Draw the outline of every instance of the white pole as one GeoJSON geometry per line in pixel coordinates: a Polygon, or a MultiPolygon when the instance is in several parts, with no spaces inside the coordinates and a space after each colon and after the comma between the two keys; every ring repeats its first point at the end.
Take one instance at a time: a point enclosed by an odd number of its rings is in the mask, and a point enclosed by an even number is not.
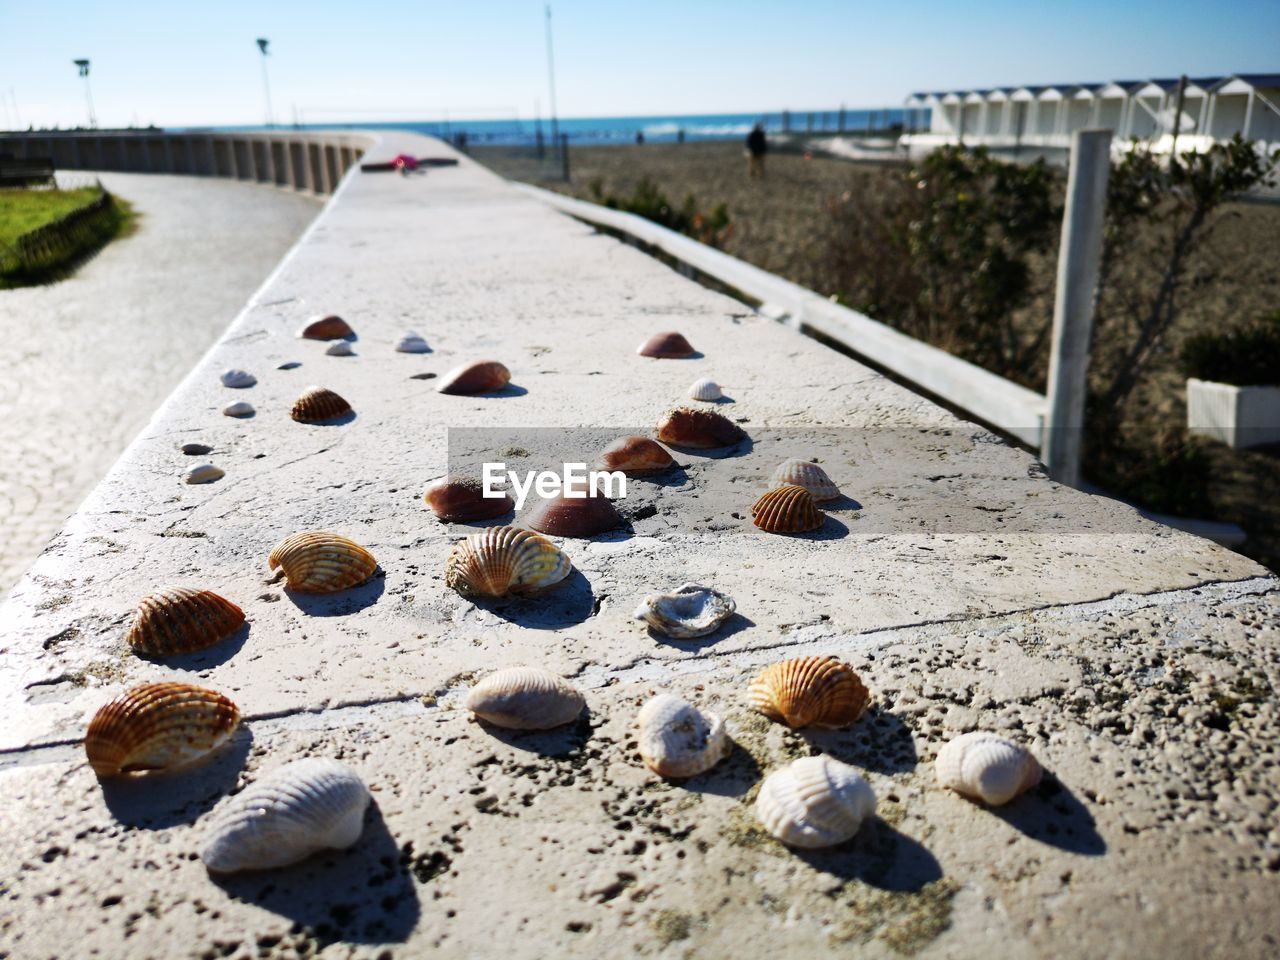
{"type": "Polygon", "coordinates": [[[1048,405],[1041,455],[1053,480],[1078,488],[1081,477],[1081,454],[1095,288],[1097,284],[1110,159],[1111,130],[1079,130],[1072,135],[1069,173],[1060,245],[1047,396],[1048,405]]]}
{"type": "Polygon", "coordinates": [[[1248,94],[1246,109],[1242,132],[1242,137],[1246,140],[1251,139],[1250,134],[1250,129],[1252,125],[1252,118],[1254,110],[1255,98],[1255,90],[1251,87],[1248,94]]]}
{"type": "Polygon", "coordinates": [[[560,144],[555,84],[554,61],[552,34],[552,16],[551,7],[549,3],[545,7],[545,24],[550,110],[550,120],[553,143],[558,150],[560,144]]]}

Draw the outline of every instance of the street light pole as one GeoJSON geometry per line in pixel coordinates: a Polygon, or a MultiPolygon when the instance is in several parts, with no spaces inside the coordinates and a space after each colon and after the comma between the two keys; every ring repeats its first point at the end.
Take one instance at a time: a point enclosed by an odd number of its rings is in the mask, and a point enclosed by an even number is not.
{"type": "Polygon", "coordinates": [[[90,68],[90,59],[76,59],[72,62],[78,67],[80,77],[84,78],[85,82],[85,88],[88,117],[88,125],[91,129],[97,127],[97,123],[91,91],[89,78],[90,68]]]}
{"type": "Polygon", "coordinates": [[[552,36],[552,21],[551,7],[549,3],[545,6],[545,18],[547,57],[549,91],[550,95],[550,121],[553,145],[560,143],[556,102],[554,63],[552,36]]]}
{"type": "Polygon", "coordinates": [[[266,126],[270,128],[274,126],[273,112],[272,108],[267,66],[267,62],[269,39],[265,38],[257,38],[256,43],[262,55],[262,73],[266,111],[266,126]]]}

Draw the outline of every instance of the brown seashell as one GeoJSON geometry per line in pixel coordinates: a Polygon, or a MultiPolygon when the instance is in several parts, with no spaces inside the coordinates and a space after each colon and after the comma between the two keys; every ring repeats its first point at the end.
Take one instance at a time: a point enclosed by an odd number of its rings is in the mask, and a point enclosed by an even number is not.
{"type": "Polygon", "coordinates": [[[793,728],[812,726],[835,729],[850,726],[864,714],[869,700],[869,691],[852,668],[833,656],[809,656],[784,661],[765,668],[749,686],[749,695],[754,709],[775,721],[782,722],[793,728]]]}
{"type": "Polygon", "coordinates": [[[689,358],[697,352],[683,335],[674,331],[656,333],[646,341],[638,348],[637,353],[642,356],[654,358],[669,358],[678,359],[689,358]]]}
{"type": "Polygon", "coordinates": [[[713,411],[682,407],[669,412],[658,423],[657,434],[658,440],[673,446],[700,449],[706,449],[732,446],[747,437],[742,429],[722,415],[713,411]]]}
{"type": "Polygon", "coordinates": [[[556,585],[570,573],[572,567],[567,555],[548,539],[529,530],[508,526],[498,526],[473,534],[456,544],[447,561],[445,579],[448,586],[466,596],[501,597],[510,594],[521,596],[536,593],[556,585]]]}
{"type": "Polygon", "coordinates": [[[125,639],[136,653],[155,656],[165,656],[197,651],[213,645],[237,632],[246,620],[243,610],[230,601],[211,591],[170,585],[141,600],[134,621],[125,639]]]}
{"type": "Polygon", "coordinates": [[[497,497],[485,497],[483,484],[475,478],[446,477],[429,486],[424,496],[425,502],[440,520],[447,522],[458,522],[493,519],[513,511],[516,503],[505,491],[497,497]]]}
{"type": "Polygon", "coordinates": [[[103,777],[144,771],[173,769],[201,761],[229,739],[239,723],[240,714],[236,705],[220,693],[184,683],[155,683],[138,686],[118,696],[98,710],[90,723],[85,740],[86,756],[95,773],[103,777]]]}
{"type": "Polygon", "coordinates": [[[812,495],[805,488],[794,485],[785,485],[766,491],[753,506],[751,512],[754,524],[764,531],[775,533],[800,533],[816,530],[824,524],[826,516],[817,506],[812,495]]]}
{"type": "Polygon", "coordinates": [[[598,455],[592,469],[612,472],[619,471],[629,476],[657,473],[671,468],[676,463],[668,451],[650,438],[638,435],[628,435],[615,440],[598,455]]]}
{"type": "Polygon", "coordinates": [[[326,388],[311,386],[295,402],[291,410],[292,419],[301,423],[324,423],[344,416],[352,411],[350,404],[343,397],[326,388]]]}
{"type": "Polygon", "coordinates": [[[338,534],[325,531],[311,531],[292,534],[280,542],[271,552],[268,559],[270,569],[282,568],[287,588],[306,593],[332,593],[366,582],[377,568],[377,562],[373,555],[358,543],[338,534]]]}
{"type": "Polygon", "coordinates": [[[470,364],[459,366],[445,374],[436,388],[438,393],[454,395],[476,395],[496,392],[502,390],[510,382],[511,374],[506,366],[496,361],[478,361],[470,364]]]}
{"type": "Polygon", "coordinates": [[[299,332],[297,337],[324,341],[354,337],[354,331],[347,322],[337,315],[328,315],[312,318],[299,332]]]}
{"type": "Polygon", "coordinates": [[[570,497],[564,492],[553,498],[542,500],[525,515],[524,525],[541,533],[564,537],[588,538],[618,527],[622,521],[616,509],[608,498],[595,492],[582,491],[588,495],[570,497]]]}

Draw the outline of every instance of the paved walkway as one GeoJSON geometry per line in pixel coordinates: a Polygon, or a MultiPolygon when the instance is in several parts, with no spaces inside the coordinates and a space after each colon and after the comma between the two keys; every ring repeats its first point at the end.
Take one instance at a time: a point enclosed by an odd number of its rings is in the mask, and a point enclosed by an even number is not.
{"type": "MultiPolygon", "coordinates": [[[[136,234],[111,243],[67,280],[46,286],[0,291],[0,513],[0,596],[8,590],[171,391],[229,323],[320,209],[317,199],[261,186],[193,177],[103,173],[103,184],[132,203],[141,216],[136,234]]],[[[74,174],[77,182],[92,174],[74,174]]]]}

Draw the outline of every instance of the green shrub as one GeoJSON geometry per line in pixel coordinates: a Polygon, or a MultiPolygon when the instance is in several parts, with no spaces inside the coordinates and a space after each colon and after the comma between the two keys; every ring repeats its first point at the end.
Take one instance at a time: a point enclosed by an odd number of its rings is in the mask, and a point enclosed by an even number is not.
{"type": "Polygon", "coordinates": [[[589,182],[589,188],[595,200],[609,208],[635,214],[714,247],[721,248],[733,232],[726,204],[720,204],[708,216],[699,211],[696,197],[690,192],[680,207],[675,207],[651,178],[644,176],[639,182],[630,199],[604,193],[603,183],[598,177],[589,182]]]}
{"type": "Polygon", "coordinates": [[[1280,309],[1246,325],[1221,333],[1205,332],[1190,337],[1183,346],[1181,358],[1183,372],[1189,377],[1241,386],[1266,385],[1280,385],[1280,309]]]}

